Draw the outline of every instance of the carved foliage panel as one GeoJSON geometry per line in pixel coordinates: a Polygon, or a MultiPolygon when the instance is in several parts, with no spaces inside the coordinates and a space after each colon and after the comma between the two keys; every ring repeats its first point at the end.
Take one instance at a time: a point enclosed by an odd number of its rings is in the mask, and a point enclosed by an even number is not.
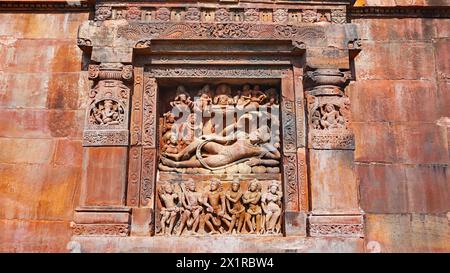
{"type": "Polygon", "coordinates": [[[144,80],[143,101],[143,127],[142,144],[146,146],[151,148],[155,148],[156,138],[157,114],[156,115],[157,107],[156,101],[157,95],[157,82],[155,78],[151,77],[145,76],[144,80]]]}
{"type": "Polygon", "coordinates": [[[294,153],[290,153],[283,156],[283,172],[284,186],[286,198],[286,210],[291,211],[299,211],[299,189],[298,184],[297,161],[297,155],[294,153]]]}
{"type": "Polygon", "coordinates": [[[134,75],[134,88],[132,97],[131,102],[131,106],[130,137],[131,137],[130,142],[131,145],[142,145],[142,129],[143,107],[143,67],[136,67],[134,75]]]}
{"type": "Polygon", "coordinates": [[[154,197],[154,187],[156,175],[156,149],[147,147],[142,147],[142,160],[141,175],[140,198],[140,205],[147,207],[153,207],[154,201],[153,203],[154,197]]]}

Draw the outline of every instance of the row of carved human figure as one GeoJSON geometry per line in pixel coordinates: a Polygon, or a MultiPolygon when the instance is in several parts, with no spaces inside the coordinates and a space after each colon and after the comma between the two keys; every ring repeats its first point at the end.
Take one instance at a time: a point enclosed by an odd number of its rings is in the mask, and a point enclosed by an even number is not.
{"type": "Polygon", "coordinates": [[[197,106],[197,110],[203,111],[207,110],[208,106],[214,105],[223,106],[235,105],[236,107],[241,109],[250,108],[256,109],[262,105],[270,106],[279,104],[279,97],[277,91],[273,88],[264,91],[260,90],[260,85],[254,85],[253,88],[248,84],[243,85],[242,90],[238,90],[232,93],[231,87],[227,84],[219,84],[214,92],[210,85],[208,83],[198,91],[194,102],[189,94],[183,85],[179,85],[177,88],[175,98],[169,103],[173,107],[187,106],[192,109],[197,106]]]}
{"type": "Polygon", "coordinates": [[[160,187],[158,196],[161,204],[159,216],[159,228],[156,235],[187,235],[206,234],[205,225],[210,234],[276,234],[281,232],[282,196],[281,185],[279,181],[274,180],[269,183],[266,192],[262,193],[261,183],[255,179],[248,184],[247,191],[243,192],[239,179],[234,179],[229,190],[223,193],[220,180],[214,178],[209,181],[209,189],[204,192],[197,191],[196,184],[192,179],[180,184],[181,191],[175,191],[174,184],[167,182],[160,187]]]}

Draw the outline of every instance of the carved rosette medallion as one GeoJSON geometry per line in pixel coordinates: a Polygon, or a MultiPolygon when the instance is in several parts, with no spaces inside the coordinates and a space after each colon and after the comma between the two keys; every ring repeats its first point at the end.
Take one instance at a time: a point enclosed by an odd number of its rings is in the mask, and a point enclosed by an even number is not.
{"type": "Polygon", "coordinates": [[[128,145],[128,132],[129,110],[130,88],[124,84],[124,80],[129,80],[132,76],[132,67],[120,64],[103,64],[99,65],[91,65],[89,69],[89,74],[90,78],[96,81],[95,87],[89,91],[89,105],[87,108],[86,116],[83,139],[83,146],[90,146],[117,145],[128,145]]]}

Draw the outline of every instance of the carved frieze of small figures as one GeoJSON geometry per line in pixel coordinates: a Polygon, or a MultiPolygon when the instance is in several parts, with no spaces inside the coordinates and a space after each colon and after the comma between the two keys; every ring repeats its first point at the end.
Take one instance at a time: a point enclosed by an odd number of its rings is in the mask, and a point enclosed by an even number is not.
{"type": "Polygon", "coordinates": [[[178,183],[165,182],[161,184],[158,191],[159,203],[159,214],[157,235],[166,236],[173,236],[225,235],[272,235],[281,234],[282,216],[283,211],[282,204],[283,195],[280,180],[265,181],[266,186],[263,190],[262,182],[255,179],[249,181],[245,191],[241,189],[243,183],[236,177],[229,185],[228,189],[224,191],[222,183],[218,178],[211,178],[204,190],[199,190],[196,182],[192,179],[178,183]]]}

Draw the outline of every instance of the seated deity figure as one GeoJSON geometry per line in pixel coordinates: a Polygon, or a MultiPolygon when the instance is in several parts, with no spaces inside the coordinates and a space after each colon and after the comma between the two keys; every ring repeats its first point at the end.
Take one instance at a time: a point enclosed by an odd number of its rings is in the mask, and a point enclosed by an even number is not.
{"type": "Polygon", "coordinates": [[[191,99],[191,98],[187,92],[186,91],[184,86],[182,85],[177,86],[176,95],[174,99],[170,104],[173,107],[185,107],[192,108],[194,104],[191,99]]]}
{"type": "Polygon", "coordinates": [[[226,201],[225,196],[221,190],[221,184],[220,180],[214,178],[210,180],[210,187],[209,191],[204,194],[203,203],[206,207],[206,211],[204,217],[204,221],[206,225],[209,229],[211,234],[224,233],[225,231],[222,226],[223,222],[229,229],[231,218],[226,212],[226,201]]]}
{"type": "Polygon", "coordinates": [[[236,95],[234,100],[238,109],[245,109],[251,102],[252,96],[252,92],[251,88],[249,84],[245,84],[242,89],[242,91],[238,91],[238,95],[237,96],[236,95]]]}
{"type": "Polygon", "coordinates": [[[321,124],[324,129],[332,129],[337,128],[339,127],[338,120],[339,116],[339,112],[336,110],[334,105],[330,104],[326,104],[323,111],[321,108],[321,111],[322,117],[321,124]]]}
{"type": "Polygon", "coordinates": [[[161,150],[164,153],[177,153],[178,151],[178,142],[177,138],[173,132],[169,131],[165,134],[165,136],[164,137],[169,139],[166,140],[165,138],[165,143],[161,150]]]}
{"type": "Polygon", "coordinates": [[[252,99],[251,98],[252,104],[255,108],[259,107],[262,102],[267,98],[267,95],[262,92],[259,85],[255,85],[251,93],[252,99]]]}
{"type": "Polygon", "coordinates": [[[118,125],[119,123],[118,119],[119,117],[119,113],[118,106],[115,107],[113,101],[111,100],[105,100],[104,103],[104,108],[102,112],[102,120],[103,124],[110,125],[118,125]]]}
{"type": "Polygon", "coordinates": [[[178,230],[177,235],[181,235],[185,226],[190,230],[191,234],[196,234],[200,219],[201,213],[203,209],[202,204],[202,198],[201,193],[197,192],[195,183],[193,179],[189,179],[186,183],[186,187],[182,182],[181,186],[183,193],[181,196],[181,200],[184,210],[181,215],[180,224],[178,230]]]}
{"type": "Polygon", "coordinates": [[[175,168],[207,168],[211,170],[220,169],[224,168],[253,159],[253,162],[258,161],[259,164],[270,166],[279,166],[280,152],[270,142],[271,136],[270,129],[264,125],[248,134],[240,130],[235,134],[231,134],[227,137],[222,137],[218,135],[214,135],[204,136],[194,140],[183,150],[176,154],[164,153],[165,157],[161,157],[161,161],[164,165],[175,168]],[[202,152],[202,148],[209,156],[203,157],[202,152]],[[195,154],[197,158],[192,158],[195,154]]]}
{"type": "Polygon", "coordinates": [[[102,105],[98,105],[98,107],[94,107],[92,110],[92,115],[90,117],[90,122],[96,124],[103,124],[102,116],[102,112],[104,107],[102,105]]]}
{"type": "Polygon", "coordinates": [[[202,89],[201,88],[197,94],[197,97],[195,101],[195,107],[196,111],[201,111],[199,112],[207,111],[212,102],[212,96],[213,98],[212,91],[210,88],[210,85],[206,84],[202,89]]]}
{"type": "Polygon", "coordinates": [[[311,119],[311,123],[314,129],[321,129],[321,115],[319,111],[317,110],[315,111],[314,111],[312,116],[311,119]]]}
{"type": "Polygon", "coordinates": [[[213,104],[220,105],[218,106],[223,106],[232,105],[234,102],[232,97],[231,96],[231,88],[226,84],[219,84],[217,88],[213,100],[213,104]]]}
{"type": "Polygon", "coordinates": [[[261,202],[263,210],[265,214],[265,226],[267,234],[271,234],[280,232],[280,230],[277,230],[277,223],[280,217],[282,211],[281,206],[282,192],[280,183],[277,181],[272,181],[268,186],[268,191],[262,195],[261,202]]]}
{"type": "Polygon", "coordinates": [[[255,233],[260,234],[262,226],[262,209],[260,205],[261,199],[261,184],[255,179],[249,183],[247,192],[245,192],[242,198],[243,202],[247,207],[245,218],[245,222],[248,229],[249,233],[255,233]]]}
{"type": "Polygon", "coordinates": [[[172,233],[178,213],[181,211],[177,204],[179,198],[178,194],[174,192],[173,184],[167,182],[164,186],[159,189],[159,197],[162,203],[162,207],[160,212],[161,216],[160,221],[161,227],[161,231],[158,235],[172,235],[172,233]]]}
{"type": "Polygon", "coordinates": [[[228,233],[233,233],[233,231],[240,234],[245,218],[245,208],[242,203],[241,199],[243,194],[240,188],[240,183],[239,179],[235,178],[231,184],[231,188],[225,194],[228,212],[231,214],[231,221],[228,233]]]}
{"type": "Polygon", "coordinates": [[[271,88],[265,91],[267,92],[264,93],[268,94],[266,96],[265,102],[266,101],[265,105],[268,106],[279,105],[279,98],[275,88],[271,88]]]}

